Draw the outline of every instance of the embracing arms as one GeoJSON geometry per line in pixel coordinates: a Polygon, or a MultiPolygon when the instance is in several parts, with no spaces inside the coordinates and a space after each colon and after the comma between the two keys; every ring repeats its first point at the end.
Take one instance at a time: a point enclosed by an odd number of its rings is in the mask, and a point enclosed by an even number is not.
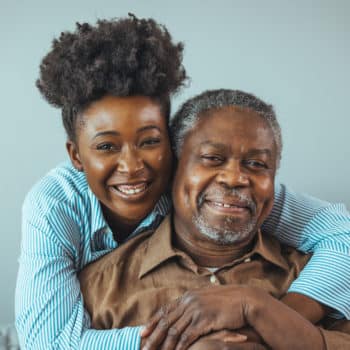
{"type": "MultiPolygon", "coordinates": [[[[313,256],[298,278],[293,283],[287,295],[283,299],[284,303],[296,310],[307,319],[314,323],[322,319],[325,315],[332,308],[349,318],[350,314],[350,262],[350,216],[343,205],[332,204],[315,199],[309,196],[295,193],[282,185],[277,185],[275,196],[275,204],[271,214],[263,226],[263,231],[275,235],[281,241],[306,252],[314,252],[313,256]]],[[[164,322],[153,329],[151,324],[145,331],[143,343],[151,349],[157,344],[161,344],[163,340],[171,341],[175,344],[185,338],[196,339],[205,333],[204,328],[195,330],[189,328],[180,330],[178,335],[173,329],[173,335],[164,336],[172,323],[164,322]]],[[[220,298],[220,293],[215,297],[220,298]]]]}

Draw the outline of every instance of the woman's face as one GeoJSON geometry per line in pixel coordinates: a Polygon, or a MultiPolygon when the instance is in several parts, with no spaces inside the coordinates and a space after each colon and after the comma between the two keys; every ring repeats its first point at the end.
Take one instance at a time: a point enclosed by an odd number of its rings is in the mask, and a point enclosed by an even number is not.
{"type": "Polygon", "coordinates": [[[105,216],[110,225],[121,225],[121,227],[134,227],[146,216],[151,212],[162,193],[167,189],[171,172],[172,158],[167,126],[167,121],[161,110],[161,106],[149,97],[139,96],[122,97],[106,96],[91,104],[83,113],[77,123],[77,143],[67,142],[67,148],[73,163],[77,169],[85,172],[88,183],[92,191],[102,204],[105,216]]]}

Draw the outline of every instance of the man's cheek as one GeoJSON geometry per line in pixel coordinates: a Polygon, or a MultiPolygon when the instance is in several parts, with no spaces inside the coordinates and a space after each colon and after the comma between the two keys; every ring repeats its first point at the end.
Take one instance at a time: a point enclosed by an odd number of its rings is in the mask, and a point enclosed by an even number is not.
{"type": "Polygon", "coordinates": [[[271,196],[271,193],[273,196],[274,190],[274,177],[272,176],[261,176],[257,178],[256,178],[254,182],[259,185],[256,188],[256,190],[265,196],[271,196]]]}

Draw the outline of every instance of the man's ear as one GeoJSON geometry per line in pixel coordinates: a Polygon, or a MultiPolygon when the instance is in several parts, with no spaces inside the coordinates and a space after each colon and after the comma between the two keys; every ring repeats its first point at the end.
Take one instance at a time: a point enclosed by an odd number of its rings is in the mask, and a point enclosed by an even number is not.
{"type": "Polygon", "coordinates": [[[70,140],[69,139],[66,143],[66,148],[72,163],[75,168],[79,171],[83,171],[83,167],[82,163],[80,159],[80,155],[79,154],[77,145],[72,141],[70,140]]]}

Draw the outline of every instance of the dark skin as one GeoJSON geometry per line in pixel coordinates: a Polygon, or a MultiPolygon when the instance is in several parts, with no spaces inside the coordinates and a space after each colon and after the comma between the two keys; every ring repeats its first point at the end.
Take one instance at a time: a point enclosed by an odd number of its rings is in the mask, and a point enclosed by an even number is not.
{"type": "Polygon", "coordinates": [[[67,149],[73,164],[79,170],[85,172],[89,186],[100,202],[102,206],[105,217],[113,232],[118,232],[117,241],[122,242],[152,210],[162,194],[166,191],[169,183],[172,159],[166,119],[159,104],[148,97],[140,96],[119,97],[111,96],[106,96],[91,104],[82,114],[76,128],[76,142],[67,141],[67,149]]]}
{"type": "MultiPolygon", "coordinates": [[[[274,179],[276,168],[276,149],[270,129],[260,116],[249,110],[238,110],[231,107],[221,109],[201,120],[185,139],[173,187],[175,241],[179,248],[185,251],[201,266],[220,266],[244,254],[256,232],[269,213],[273,205],[274,179]],[[237,233],[232,244],[219,244],[202,233],[194,223],[196,217],[204,218],[208,226],[215,228],[219,237],[223,238],[224,234],[218,229],[226,228],[237,233]],[[250,233],[238,235],[248,227],[252,228],[250,233]],[[232,189],[236,189],[244,200],[240,199],[232,189]]],[[[203,349],[195,341],[204,335],[224,329],[237,330],[249,336],[244,347],[255,346],[260,340],[277,349],[283,349],[279,339],[275,339],[273,329],[267,329],[263,327],[264,322],[256,323],[247,311],[251,310],[247,300],[237,293],[233,285],[186,293],[184,297],[160,311],[146,327],[143,333],[143,349],[186,349],[192,344],[193,349],[203,349]],[[237,307],[241,308],[241,313],[232,312],[237,307]]],[[[321,349],[322,339],[317,329],[302,316],[313,322],[320,320],[327,311],[323,306],[308,298],[297,294],[289,294],[282,300],[292,308],[286,307],[282,302],[273,300],[254,292],[254,297],[248,300],[254,307],[260,298],[281,310],[280,316],[282,324],[287,325],[291,322],[300,322],[308,331],[300,344],[312,344],[321,349]],[[291,308],[301,312],[296,313],[291,308]]],[[[201,339],[199,343],[205,349],[208,342],[217,346],[218,339],[201,339]]],[[[294,341],[295,329],[290,331],[290,342],[294,341]]],[[[237,347],[237,344],[231,345],[226,342],[225,346],[237,347]]]]}
{"type": "Polygon", "coordinates": [[[140,96],[120,97],[106,96],[91,105],[82,113],[79,125],[76,130],[76,142],[67,141],[67,149],[73,163],[77,169],[86,173],[89,185],[101,203],[106,218],[113,231],[119,234],[116,238],[120,242],[124,240],[150,211],[154,206],[159,197],[166,189],[170,175],[171,163],[171,156],[166,124],[166,120],[158,103],[149,98],[140,96]],[[118,186],[124,186],[124,193],[119,193],[118,186]]]}
{"type": "MultiPolygon", "coordinates": [[[[225,304],[225,307],[235,311],[227,315],[227,323],[230,323],[232,328],[240,329],[240,327],[249,325],[257,333],[261,336],[263,342],[268,348],[281,350],[288,349],[324,349],[323,340],[318,328],[299,314],[265,292],[256,288],[241,286],[225,286],[220,289],[226,292],[228,297],[221,300],[221,304],[225,304]]],[[[199,290],[197,296],[192,298],[190,307],[194,313],[198,306],[198,302],[202,302],[201,297],[206,293],[199,290]]],[[[189,349],[206,349],[211,340],[200,339],[200,346],[196,343],[189,349]]],[[[217,312],[218,302],[214,305],[211,305],[212,313],[217,312]]],[[[244,344],[249,349],[256,341],[249,341],[244,344]]],[[[224,343],[231,343],[229,348],[241,348],[229,341],[224,343]]],[[[202,327],[200,318],[198,327],[202,327]]],[[[214,287],[214,292],[217,287],[214,287]]]]}
{"type": "MultiPolygon", "coordinates": [[[[298,312],[287,306],[281,301],[275,299],[262,290],[244,286],[218,286],[200,290],[188,292],[179,300],[170,305],[169,317],[176,320],[171,326],[172,329],[176,327],[176,321],[186,318],[192,326],[180,333],[176,349],[200,349],[211,349],[214,345],[224,349],[255,349],[256,344],[269,345],[273,349],[295,349],[300,348],[323,349],[323,341],[317,328],[298,312]],[[251,312],[252,308],[257,303],[262,321],[257,322],[257,316],[247,316],[246,312],[251,312]],[[245,318],[242,328],[234,324],[236,317],[245,318]],[[275,339],[277,324],[282,333],[281,338],[275,339]],[[220,333],[219,329],[235,329],[224,334],[220,333]],[[253,298],[247,301],[246,297],[251,291],[253,298]],[[235,315],[241,307],[243,314],[235,315]],[[187,338],[180,337],[185,331],[187,338]],[[200,336],[196,334],[210,334],[207,336],[200,336]],[[271,328],[266,328],[265,324],[270,324],[271,328]],[[299,343],[292,343],[297,339],[299,343]],[[246,334],[246,338],[241,337],[246,334]]],[[[308,313],[310,317],[315,317],[317,313],[308,313]]],[[[305,307],[311,311],[310,304],[305,307]]],[[[159,348],[166,348],[162,344],[159,348]]]]}

